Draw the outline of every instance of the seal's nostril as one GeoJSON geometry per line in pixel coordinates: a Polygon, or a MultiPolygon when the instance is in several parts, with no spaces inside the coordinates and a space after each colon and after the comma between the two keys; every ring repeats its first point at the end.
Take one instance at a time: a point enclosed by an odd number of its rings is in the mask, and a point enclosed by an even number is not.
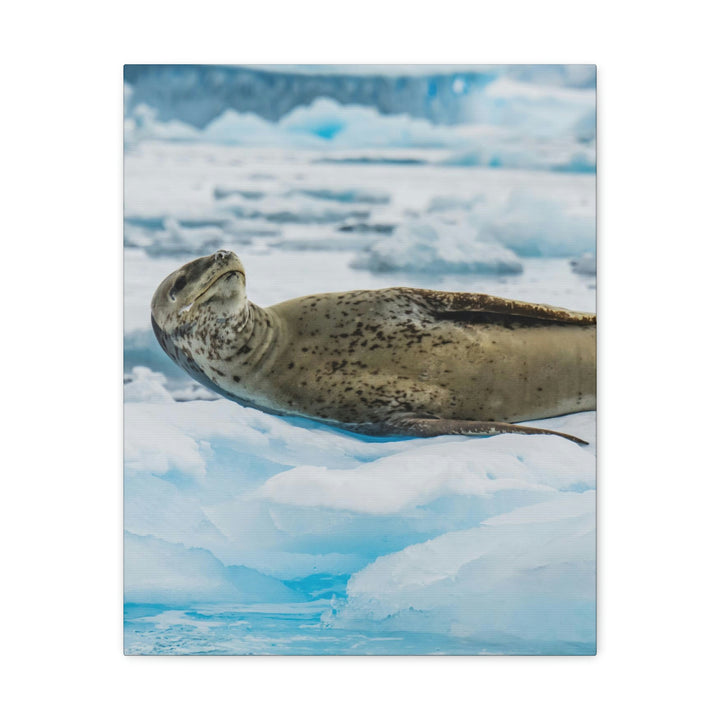
{"type": "Polygon", "coordinates": [[[214,255],[215,259],[219,260],[223,259],[232,253],[229,252],[231,251],[222,250],[218,250],[214,255]]]}

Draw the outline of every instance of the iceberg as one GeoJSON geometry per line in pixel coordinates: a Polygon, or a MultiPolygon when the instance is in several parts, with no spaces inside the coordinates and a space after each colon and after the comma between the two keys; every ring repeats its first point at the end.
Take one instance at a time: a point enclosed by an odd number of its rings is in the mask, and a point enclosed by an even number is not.
{"type": "Polygon", "coordinates": [[[495,125],[524,129],[539,137],[572,136],[572,132],[580,118],[586,118],[590,112],[594,114],[596,97],[594,88],[572,88],[523,82],[504,77],[488,85],[484,93],[476,98],[477,105],[476,114],[485,121],[495,125]]]}
{"type": "Polygon", "coordinates": [[[438,65],[266,66],[171,65],[127,65],[125,69],[126,107],[130,114],[138,105],[153,104],[162,120],[175,120],[198,129],[202,128],[227,109],[250,112],[270,122],[276,122],[296,108],[306,106],[321,97],[334,97],[342,104],[376,107],[383,115],[406,114],[440,124],[451,125],[466,121],[473,108],[471,99],[500,84],[499,100],[511,100],[522,92],[526,97],[532,88],[541,88],[545,95],[555,92],[556,98],[567,99],[562,91],[594,91],[597,71],[593,65],[438,65]]]}
{"type": "Polygon", "coordinates": [[[156,139],[184,141],[192,138],[212,143],[261,147],[286,147],[310,149],[319,149],[335,147],[348,148],[401,147],[440,148],[459,146],[465,141],[451,129],[434,125],[425,119],[416,119],[406,115],[382,115],[375,108],[341,104],[331,98],[317,98],[308,107],[297,107],[274,124],[250,113],[227,109],[203,129],[192,133],[183,124],[169,123],[159,129],[157,121],[147,117],[137,128],[131,127],[129,139],[136,141],[146,138],[151,130],[156,130],[156,139]]]}
{"type": "Polygon", "coordinates": [[[578,258],[571,260],[571,264],[573,272],[584,275],[596,275],[596,256],[591,253],[587,253],[578,258]]]}
{"type": "MultiPolygon", "coordinates": [[[[572,172],[595,172],[595,152],[591,129],[594,125],[594,109],[588,110],[587,103],[579,108],[574,105],[555,125],[542,122],[543,114],[538,116],[537,127],[531,123],[526,127],[490,111],[491,123],[439,126],[404,115],[386,116],[371,108],[340,104],[331,98],[320,98],[308,107],[296,109],[274,124],[248,113],[227,110],[202,130],[195,130],[175,121],[164,123],[156,120],[151,109],[142,107],[140,116],[126,119],[125,137],[128,148],[146,140],[205,143],[261,148],[275,147],[308,151],[377,151],[377,157],[367,154],[354,157],[324,157],[322,162],[359,163],[425,163],[425,159],[396,157],[387,151],[402,149],[453,151],[438,161],[441,165],[550,169],[572,172]]],[[[557,110],[554,103],[545,112],[554,119],[557,110]]],[[[518,117],[526,118],[527,108],[518,108],[518,117]]]]}
{"type": "Polygon", "coordinates": [[[381,239],[353,260],[351,266],[357,269],[366,269],[376,273],[395,271],[414,273],[452,274],[457,273],[490,274],[510,274],[521,273],[523,268],[515,253],[495,242],[486,242],[477,239],[477,232],[473,227],[429,222],[411,221],[397,229],[391,237],[381,239]]]}
{"type": "Polygon", "coordinates": [[[583,213],[569,211],[563,203],[525,192],[513,192],[504,204],[476,206],[468,219],[478,230],[480,236],[490,239],[515,252],[522,257],[569,257],[595,250],[595,219],[590,206],[583,213]]]}
{"type": "Polygon", "coordinates": [[[456,122],[462,115],[465,94],[473,89],[483,87],[505,69],[500,66],[464,66],[454,69],[441,66],[347,66],[344,73],[336,66],[269,66],[265,67],[202,65],[129,65],[125,67],[126,101],[129,110],[140,104],[153,102],[163,120],[175,119],[198,128],[203,128],[224,110],[247,110],[270,122],[275,122],[294,109],[310,104],[318,98],[332,96],[342,103],[376,107],[384,114],[406,113],[440,123],[456,122]]]}
{"type": "Polygon", "coordinates": [[[183,122],[175,120],[161,121],[157,118],[157,109],[143,103],[134,107],[125,117],[124,124],[124,135],[126,146],[131,146],[148,139],[157,140],[180,141],[195,141],[200,139],[201,135],[198,130],[183,122]]]}
{"type": "MultiPolygon", "coordinates": [[[[271,147],[304,150],[441,149],[453,151],[441,163],[448,166],[475,166],[543,169],[580,173],[595,172],[595,71],[593,66],[557,66],[545,72],[497,66],[488,72],[419,76],[411,78],[352,77],[287,74],[287,83],[309,86],[303,95],[293,98],[285,94],[273,106],[267,97],[268,83],[279,92],[281,73],[265,74],[242,68],[147,68],[133,66],[127,67],[125,136],[128,149],[148,140],[265,148],[271,147]],[[378,84],[390,84],[379,96],[371,97],[367,91],[378,84]],[[239,77],[246,75],[242,92],[229,92],[239,77]],[[199,84],[198,77],[208,75],[214,78],[208,87],[199,84]],[[197,95],[190,101],[186,81],[197,95]],[[156,85],[162,76],[170,86],[156,85]],[[418,94],[412,102],[406,93],[418,94]]],[[[350,157],[325,157],[324,162],[359,162],[370,163],[427,162],[419,158],[400,158],[381,152],[350,157]]]]}

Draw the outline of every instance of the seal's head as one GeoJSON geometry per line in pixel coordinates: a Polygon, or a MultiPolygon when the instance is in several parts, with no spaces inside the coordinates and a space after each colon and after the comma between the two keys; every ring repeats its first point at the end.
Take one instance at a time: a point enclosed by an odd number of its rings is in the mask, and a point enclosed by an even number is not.
{"type": "Polygon", "coordinates": [[[166,334],[172,336],[180,329],[186,327],[194,322],[206,311],[210,310],[215,318],[221,319],[238,314],[246,306],[245,277],[244,268],[238,257],[231,251],[220,250],[211,255],[199,258],[183,266],[162,281],[153,296],[151,306],[153,325],[158,327],[166,334]]]}

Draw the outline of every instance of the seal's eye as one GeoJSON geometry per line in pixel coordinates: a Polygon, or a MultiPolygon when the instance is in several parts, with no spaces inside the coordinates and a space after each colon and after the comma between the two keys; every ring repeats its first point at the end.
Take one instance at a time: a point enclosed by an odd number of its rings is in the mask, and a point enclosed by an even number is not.
{"type": "Polygon", "coordinates": [[[182,290],[186,286],[187,282],[185,276],[180,276],[175,282],[169,293],[170,298],[174,301],[176,298],[176,294],[182,290]]]}

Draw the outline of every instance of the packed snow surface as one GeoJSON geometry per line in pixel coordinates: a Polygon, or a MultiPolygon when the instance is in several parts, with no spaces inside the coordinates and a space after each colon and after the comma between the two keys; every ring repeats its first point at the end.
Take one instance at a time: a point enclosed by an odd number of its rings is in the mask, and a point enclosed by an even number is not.
{"type": "MultiPolygon", "coordinates": [[[[234,605],[269,601],[283,615],[283,604],[326,600],[316,608],[318,632],[360,630],[369,634],[393,632],[430,634],[442,650],[444,636],[477,642],[477,651],[506,635],[510,652],[590,651],[594,641],[594,412],[534,423],[589,439],[587,449],[553,436],[476,438],[448,437],[374,443],[312,423],[278,418],[222,400],[179,403],[159,397],[126,405],[125,551],[127,603],[166,608],[205,607],[207,616],[221,615],[234,605]]],[[[130,651],[157,652],[153,637],[134,627],[128,638],[130,651]]],[[[248,649],[239,638],[236,653],[248,649]]]]}

